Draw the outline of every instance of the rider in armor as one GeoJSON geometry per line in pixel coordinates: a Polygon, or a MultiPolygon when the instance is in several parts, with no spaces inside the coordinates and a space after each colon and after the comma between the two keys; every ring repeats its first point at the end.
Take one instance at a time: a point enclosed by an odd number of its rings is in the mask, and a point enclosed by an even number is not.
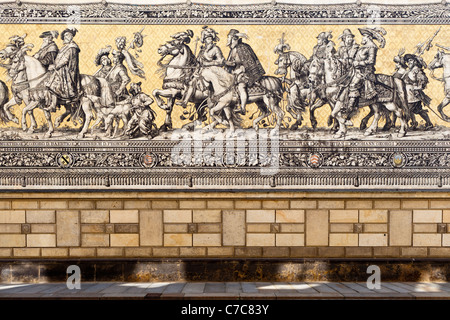
{"type": "Polygon", "coordinates": [[[250,45],[242,42],[242,38],[248,39],[247,35],[235,29],[231,29],[228,34],[227,44],[230,48],[229,55],[225,63],[228,68],[229,72],[234,72],[240,98],[241,108],[240,113],[245,115],[245,109],[248,98],[247,88],[252,86],[260,80],[265,73],[265,71],[256,55],[250,45]]]}
{"type": "Polygon", "coordinates": [[[425,121],[425,130],[430,130],[433,126],[428,115],[427,110],[423,110],[423,105],[430,105],[431,100],[423,91],[426,87],[428,83],[428,79],[423,70],[426,66],[426,65],[422,58],[411,54],[407,54],[403,57],[408,67],[408,68],[402,78],[405,82],[407,95],[408,105],[412,117],[412,123],[411,127],[414,131],[418,124],[413,115],[416,114],[420,115],[425,121]]]}
{"type": "Polygon", "coordinates": [[[215,66],[223,66],[225,60],[223,54],[221,50],[216,44],[219,40],[218,33],[211,28],[204,26],[201,35],[201,43],[203,44],[200,49],[197,59],[199,67],[194,74],[193,78],[190,82],[182,100],[175,103],[184,107],[185,107],[194,93],[197,88],[197,86],[202,84],[198,81],[198,77],[200,73],[200,68],[204,67],[215,66]]]}
{"type": "Polygon", "coordinates": [[[359,28],[360,32],[363,36],[361,44],[356,53],[353,64],[355,71],[351,79],[349,88],[347,114],[351,114],[357,107],[363,85],[365,94],[364,98],[368,100],[372,100],[376,98],[377,94],[375,87],[375,68],[378,46],[374,43],[374,39],[380,42],[380,47],[384,48],[385,44],[385,40],[383,36],[387,32],[381,28],[359,28]]]}
{"type": "Polygon", "coordinates": [[[59,31],[45,31],[40,36],[43,40],[43,42],[40,49],[35,53],[33,57],[39,60],[44,67],[48,69],[49,65],[54,64],[59,51],[58,47],[54,41],[54,39],[57,39],[59,35],[59,31]]]}

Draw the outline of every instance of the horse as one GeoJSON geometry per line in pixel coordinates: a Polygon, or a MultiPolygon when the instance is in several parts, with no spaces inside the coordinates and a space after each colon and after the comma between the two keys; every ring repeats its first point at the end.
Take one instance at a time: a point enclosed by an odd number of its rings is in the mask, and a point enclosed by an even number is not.
{"type": "MultiPolygon", "coordinates": [[[[337,139],[344,137],[347,131],[347,125],[353,125],[351,121],[343,116],[344,102],[338,99],[349,92],[348,84],[355,70],[351,67],[348,71],[343,67],[343,63],[334,55],[328,55],[322,64],[316,59],[313,59],[310,68],[310,80],[316,83],[318,77],[323,76],[325,83],[316,89],[325,89],[325,95],[329,104],[332,108],[331,117],[335,118],[339,124],[339,129],[333,137],[337,139]]],[[[381,116],[381,108],[385,107],[388,110],[394,113],[400,121],[401,126],[397,137],[405,137],[407,126],[404,113],[408,113],[408,107],[399,96],[400,88],[396,87],[400,84],[391,76],[379,74],[376,76],[377,80],[376,84],[379,91],[384,90],[390,93],[389,97],[380,98],[378,94],[375,100],[368,101],[360,99],[358,105],[358,109],[368,105],[374,112],[374,119],[372,123],[366,130],[364,134],[366,136],[374,134],[377,130],[379,120],[381,116]]]]}
{"type": "MultiPolygon", "coordinates": [[[[200,78],[208,83],[212,86],[213,94],[209,99],[209,111],[211,116],[214,120],[207,128],[214,128],[217,124],[225,122],[218,116],[223,109],[227,118],[226,120],[232,130],[232,125],[230,122],[234,113],[232,107],[236,106],[239,102],[239,97],[235,90],[236,86],[234,74],[229,73],[223,68],[215,66],[211,66],[200,69],[200,78]]],[[[249,92],[248,103],[255,103],[258,107],[260,115],[252,121],[252,126],[256,132],[259,128],[259,122],[274,112],[276,118],[275,129],[279,129],[285,114],[279,105],[282,95],[282,84],[280,78],[269,76],[264,76],[259,80],[258,91],[254,93],[249,92]]]]}
{"type": "Polygon", "coordinates": [[[442,50],[438,50],[438,51],[433,60],[428,64],[428,68],[431,72],[431,77],[436,80],[443,82],[444,86],[444,92],[445,96],[441,103],[438,105],[437,109],[441,116],[444,121],[450,122],[450,117],[446,115],[443,110],[446,106],[450,104],[450,54],[446,53],[442,50]],[[434,71],[439,68],[443,68],[443,77],[439,78],[434,75],[434,71]]]}
{"type": "Polygon", "coordinates": [[[290,113],[295,119],[295,123],[291,125],[290,129],[295,130],[302,125],[303,116],[306,106],[305,102],[308,97],[310,90],[307,85],[309,72],[308,67],[309,63],[304,55],[298,52],[294,51],[281,52],[277,51],[279,55],[274,64],[278,66],[277,70],[275,71],[275,75],[280,75],[283,77],[283,81],[288,85],[287,92],[287,98],[288,102],[285,110],[290,113]],[[287,78],[289,73],[290,78],[287,78]]]}
{"type": "MultiPolygon", "coordinates": [[[[11,121],[18,123],[18,120],[14,121],[15,117],[11,113],[9,109],[14,105],[19,104],[23,101],[26,104],[22,111],[22,117],[21,122],[23,130],[32,133],[36,130],[37,126],[33,112],[34,108],[41,107],[44,113],[49,128],[43,137],[50,138],[55,130],[51,118],[51,112],[46,108],[51,102],[53,93],[48,90],[45,84],[49,74],[44,66],[35,58],[26,54],[23,49],[12,53],[8,47],[0,52],[0,58],[5,59],[5,57],[11,58],[12,62],[8,67],[8,73],[12,80],[12,89],[14,96],[3,108],[6,116],[1,119],[6,122],[11,121]],[[26,119],[26,114],[29,114],[31,123],[28,129],[26,119]]],[[[104,89],[97,78],[87,75],[81,75],[81,85],[84,95],[76,101],[64,101],[57,98],[57,104],[64,105],[66,109],[70,108],[72,104],[77,104],[79,109],[83,111],[85,120],[81,131],[78,133],[77,138],[80,139],[84,137],[93,118],[93,103],[85,95],[101,96],[104,89]]]]}
{"type": "MultiPolygon", "coordinates": [[[[189,46],[185,44],[178,44],[172,40],[159,47],[158,52],[161,56],[158,64],[164,72],[164,76],[162,89],[155,89],[152,93],[158,106],[162,109],[166,111],[165,121],[160,130],[165,131],[172,128],[172,113],[175,100],[181,99],[188,83],[194,71],[197,67],[197,61],[189,46]],[[166,64],[162,64],[162,60],[167,56],[171,56],[170,61],[166,64]],[[166,98],[166,102],[161,98],[166,98]]],[[[208,97],[205,90],[196,90],[189,101],[194,103],[198,121],[202,122],[206,120],[205,101],[208,97]]]]}

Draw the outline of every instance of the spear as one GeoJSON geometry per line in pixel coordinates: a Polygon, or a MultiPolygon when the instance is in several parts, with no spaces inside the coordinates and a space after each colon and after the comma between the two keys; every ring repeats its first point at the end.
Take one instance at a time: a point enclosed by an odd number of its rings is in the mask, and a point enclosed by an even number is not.
{"type": "Polygon", "coordinates": [[[439,29],[434,33],[435,34],[423,43],[419,43],[416,47],[416,51],[415,51],[414,55],[419,55],[419,56],[423,55],[425,51],[429,51],[433,45],[432,46],[432,42],[441,29],[441,27],[439,27],[439,29]]]}

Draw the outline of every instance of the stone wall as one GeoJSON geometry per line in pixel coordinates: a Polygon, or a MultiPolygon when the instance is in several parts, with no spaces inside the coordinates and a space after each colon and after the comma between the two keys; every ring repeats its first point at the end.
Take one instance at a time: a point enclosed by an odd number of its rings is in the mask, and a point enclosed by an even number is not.
{"type": "Polygon", "coordinates": [[[349,193],[258,192],[236,193],[220,192],[205,193],[85,192],[40,193],[2,193],[0,201],[0,259],[38,259],[109,258],[449,258],[450,252],[450,194],[445,192],[401,193],[349,193]]]}

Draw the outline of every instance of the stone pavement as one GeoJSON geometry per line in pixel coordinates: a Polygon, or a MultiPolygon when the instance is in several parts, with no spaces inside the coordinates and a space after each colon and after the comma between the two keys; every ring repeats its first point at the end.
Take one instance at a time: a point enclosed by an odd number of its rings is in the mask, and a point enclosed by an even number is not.
{"type": "Polygon", "coordinates": [[[185,299],[194,300],[204,299],[209,300],[245,300],[250,299],[255,300],[318,299],[347,300],[366,299],[370,300],[379,299],[399,299],[406,300],[435,299],[450,299],[450,282],[382,282],[380,289],[369,290],[364,282],[216,282],[153,282],[149,283],[137,282],[128,283],[118,282],[81,282],[81,289],[68,290],[66,283],[6,283],[0,284],[0,300],[7,299],[71,299],[94,300],[126,299],[139,300],[149,299],[156,300],[181,300],[185,299]]]}

